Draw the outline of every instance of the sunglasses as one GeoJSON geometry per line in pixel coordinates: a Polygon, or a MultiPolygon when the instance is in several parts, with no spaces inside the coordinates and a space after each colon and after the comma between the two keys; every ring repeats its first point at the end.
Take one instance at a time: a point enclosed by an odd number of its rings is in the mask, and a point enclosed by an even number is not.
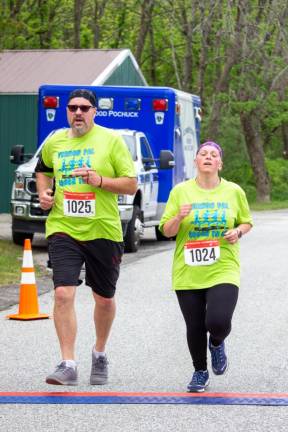
{"type": "Polygon", "coordinates": [[[69,105],[68,103],[67,107],[70,112],[75,112],[79,109],[78,108],[83,112],[86,113],[91,109],[89,108],[95,108],[94,106],[88,105],[69,105]]]}

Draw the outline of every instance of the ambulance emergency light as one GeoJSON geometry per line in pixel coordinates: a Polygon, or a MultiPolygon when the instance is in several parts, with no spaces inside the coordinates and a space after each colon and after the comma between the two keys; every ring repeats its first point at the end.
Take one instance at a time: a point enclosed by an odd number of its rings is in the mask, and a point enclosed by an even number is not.
{"type": "Polygon", "coordinates": [[[113,110],[114,103],[114,99],[112,98],[105,98],[103,97],[98,99],[98,108],[102,110],[113,110]]]}
{"type": "Polygon", "coordinates": [[[130,111],[139,111],[141,108],[141,99],[137,98],[126,98],[124,104],[125,110],[130,111]]]}
{"type": "Polygon", "coordinates": [[[167,111],[168,109],[168,99],[153,99],[152,104],[153,110],[156,111],[167,111]]]}
{"type": "Polygon", "coordinates": [[[44,96],[42,100],[44,108],[51,108],[49,109],[58,108],[59,106],[59,97],[53,96],[44,96]]]}

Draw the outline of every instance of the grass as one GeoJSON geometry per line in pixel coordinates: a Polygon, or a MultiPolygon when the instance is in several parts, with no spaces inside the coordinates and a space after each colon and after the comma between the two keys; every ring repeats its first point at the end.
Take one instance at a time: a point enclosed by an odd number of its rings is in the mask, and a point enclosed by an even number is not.
{"type": "Polygon", "coordinates": [[[251,210],[257,211],[274,210],[284,209],[288,209],[288,200],[284,201],[273,201],[269,203],[258,202],[254,202],[249,204],[251,210]]]}
{"type": "MultiPolygon", "coordinates": [[[[20,284],[21,278],[21,273],[23,254],[23,246],[18,246],[9,241],[5,240],[0,240],[0,287],[5,285],[9,285],[20,284]]],[[[41,266],[35,265],[34,261],[35,272],[36,276],[42,276],[45,274],[45,270],[41,266]]]]}

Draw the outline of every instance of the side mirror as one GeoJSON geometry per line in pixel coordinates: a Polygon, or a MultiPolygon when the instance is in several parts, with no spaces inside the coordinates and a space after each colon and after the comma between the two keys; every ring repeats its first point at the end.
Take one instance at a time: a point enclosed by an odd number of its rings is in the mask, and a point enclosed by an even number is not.
{"type": "Polygon", "coordinates": [[[151,169],[156,167],[155,160],[154,158],[144,158],[143,156],[142,161],[144,168],[144,170],[147,171],[151,170],[151,169]]]}
{"type": "Polygon", "coordinates": [[[12,147],[10,155],[10,162],[18,165],[23,163],[24,161],[24,146],[22,145],[16,145],[12,147]]]}
{"type": "Polygon", "coordinates": [[[169,150],[162,150],[160,151],[159,168],[162,169],[171,169],[175,166],[175,162],[173,153],[169,150]]]}

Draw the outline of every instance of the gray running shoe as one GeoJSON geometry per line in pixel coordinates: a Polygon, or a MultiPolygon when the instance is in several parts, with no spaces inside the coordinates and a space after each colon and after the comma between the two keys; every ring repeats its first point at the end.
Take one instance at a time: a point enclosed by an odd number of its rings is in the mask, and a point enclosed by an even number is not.
{"type": "Polygon", "coordinates": [[[48,384],[61,385],[77,385],[78,383],[78,377],[77,368],[75,369],[71,367],[66,366],[66,365],[65,361],[63,361],[59,364],[58,364],[54,372],[46,377],[46,383],[48,384]]]}
{"type": "Polygon", "coordinates": [[[96,357],[92,351],[92,363],[90,379],[90,384],[93,385],[102,385],[107,384],[108,380],[108,361],[106,356],[101,356],[97,358],[96,357]]]}

